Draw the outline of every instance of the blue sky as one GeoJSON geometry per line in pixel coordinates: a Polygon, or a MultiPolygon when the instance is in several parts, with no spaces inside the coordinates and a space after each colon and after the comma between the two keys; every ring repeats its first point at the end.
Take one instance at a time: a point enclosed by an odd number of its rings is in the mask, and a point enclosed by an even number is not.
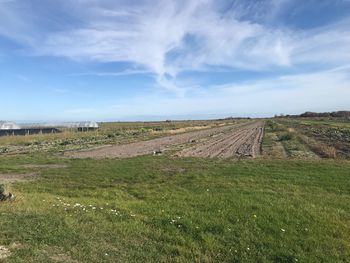
{"type": "Polygon", "coordinates": [[[230,116],[270,116],[281,113],[295,114],[305,111],[330,111],[350,108],[350,0],[146,0],[142,1],[112,0],[0,0],[0,98],[1,104],[0,119],[23,121],[68,120],[142,120],[176,118],[210,118],[230,116]]]}

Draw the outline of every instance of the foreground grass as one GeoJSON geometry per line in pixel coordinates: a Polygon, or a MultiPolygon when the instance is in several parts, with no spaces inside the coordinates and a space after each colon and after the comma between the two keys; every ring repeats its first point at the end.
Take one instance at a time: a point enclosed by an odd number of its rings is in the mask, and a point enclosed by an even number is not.
{"type": "Polygon", "coordinates": [[[172,159],[168,157],[153,157],[149,156],[123,160],[72,160],[34,155],[25,157],[0,157],[0,173],[36,172],[43,174],[40,180],[16,184],[9,187],[17,196],[16,202],[0,204],[0,245],[12,246],[12,256],[7,258],[7,262],[46,262],[50,261],[75,262],[170,262],[346,262],[350,256],[350,161],[318,160],[306,161],[284,160],[225,161],[196,159],[172,159]],[[67,168],[24,168],[23,164],[48,164],[65,164],[67,168]]]}

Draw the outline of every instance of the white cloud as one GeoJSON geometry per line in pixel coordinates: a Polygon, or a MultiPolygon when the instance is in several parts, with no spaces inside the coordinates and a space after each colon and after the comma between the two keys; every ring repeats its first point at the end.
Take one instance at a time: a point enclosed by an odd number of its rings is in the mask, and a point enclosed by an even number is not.
{"type": "MultiPolygon", "coordinates": [[[[80,28],[59,32],[51,32],[46,35],[37,52],[44,54],[64,56],[76,59],[85,59],[105,62],[114,61],[128,61],[144,67],[157,75],[158,83],[170,90],[179,91],[179,88],[164,77],[165,73],[175,77],[179,71],[190,69],[202,69],[205,65],[224,66],[241,69],[266,70],[278,67],[285,67],[307,63],[339,63],[349,59],[350,49],[350,22],[343,25],[335,25],[317,31],[313,30],[296,32],[285,28],[271,27],[247,20],[243,21],[238,20],[235,12],[224,15],[216,8],[217,1],[201,0],[183,2],[179,1],[153,1],[151,5],[144,5],[137,8],[117,5],[108,10],[98,6],[88,8],[88,13],[94,15],[86,17],[86,25],[80,28]]],[[[275,9],[279,9],[279,4],[272,0],[275,9]]],[[[87,6],[80,6],[82,9],[87,6]]]]}
{"type": "MultiPolygon", "coordinates": [[[[178,73],[187,70],[204,70],[211,66],[262,71],[298,67],[312,63],[332,67],[341,66],[350,59],[350,20],[345,20],[340,23],[317,29],[303,30],[292,30],[274,23],[263,23],[275,17],[288,1],[269,0],[263,6],[254,1],[235,1],[230,11],[222,12],[225,1],[209,0],[169,0],[139,1],[135,4],[127,1],[65,0],[61,2],[69,16],[77,18],[80,22],[58,30],[51,30],[45,27],[44,23],[39,24],[15,7],[16,0],[0,2],[0,34],[26,44],[38,55],[47,55],[68,57],[72,59],[102,62],[131,62],[142,72],[150,72],[159,85],[184,97],[187,89],[178,86],[176,80],[178,73]]],[[[117,74],[129,74],[128,70],[117,74]]]]}
{"type": "MultiPolygon", "coordinates": [[[[234,84],[229,84],[212,87],[205,92],[201,91],[186,97],[177,97],[169,98],[160,94],[127,99],[109,106],[96,108],[89,111],[89,117],[97,119],[105,119],[142,118],[146,116],[157,116],[161,117],[166,116],[188,116],[190,112],[194,117],[207,116],[227,116],[231,114],[237,116],[270,116],[281,113],[296,114],[306,111],[330,111],[346,109],[350,106],[350,67],[331,70],[308,74],[287,75],[279,77],[256,81],[251,81],[240,85],[234,84]]],[[[75,118],[84,118],[84,112],[75,118]]]]}

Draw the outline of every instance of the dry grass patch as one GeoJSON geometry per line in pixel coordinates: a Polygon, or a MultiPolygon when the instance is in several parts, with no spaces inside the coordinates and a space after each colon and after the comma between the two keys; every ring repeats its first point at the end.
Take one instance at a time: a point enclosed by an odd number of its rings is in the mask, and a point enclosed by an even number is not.
{"type": "Polygon", "coordinates": [[[4,184],[17,182],[24,181],[35,180],[39,175],[35,173],[27,173],[25,174],[0,174],[0,183],[6,183],[4,184]]]}
{"type": "Polygon", "coordinates": [[[26,165],[21,165],[22,168],[31,169],[55,169],[66,168],[69,166],[62,164],[24,164],[26,165]]]}
{"type": "Polygon", "coordinates": [[[79,261],[72,259],[71,256],[64,252],[61,248],[57,247],[45,247],[45,248],[42,252],[42,254],[44,254],[46,258],[50,258],[53,262],[72,263],[78,263],[79,261]]]}
{"type": "Polygon", "coordinates": [[[305,135],[298,135],[299,139],[309,147],[310,149],[321,157],[326,158],[336,158],[337,154],[337,151],[335,147],[331,146],[329,146],[321,142],[311,138],[305,135]]]}

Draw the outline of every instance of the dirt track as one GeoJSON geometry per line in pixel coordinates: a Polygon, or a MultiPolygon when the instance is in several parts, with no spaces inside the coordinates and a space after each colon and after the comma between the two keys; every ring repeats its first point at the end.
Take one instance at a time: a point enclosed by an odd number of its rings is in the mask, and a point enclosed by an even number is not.
{"type": "Polygon", "coordinates": [[[183,150],[177,155],[186,157],[190,156],[201,157],[218,157],[222,158],[239,157],[257,157],[260,153],[260,148],[263,136],[263,122],[258,121],[250,124],[233,129],[229,132],[220,135],[214,138],[212,138],[198,145],[183,150]]]}
{"type": "Polygon", "coordinates": [[[204,139],[207,143],[215,148],[215,154],[209,153],[213,150],[208,149],[208,153],[204,153],[205,151],[196,150],[197,146],[204,150],[206,144],[192,147],[179,153],[180,156],[207,156],[212,157],[216,156],[221,157],[229,157],[233,155],[229,149],[235,149],[236,145],[241,145],[237,149],[239,154],[246,155],[249,151],[253,157],[257,155],[260,147],[259,140],[261,140],[263,122],[246,122],[233,125],[225,126],[204,130],[175,135],[144,141],[137,142],[124,145],[120,145],[108,146],[90,150],[66,153],[66,156],[77,158],[125,158],[153,153],[159,151],[163,152],[173,146],[194,143],[204,139]],[[227,147],[227,144],[232,144],[232,147],[227,147]],[[216,154],[221,151],[223,153],[216,154]]]}

